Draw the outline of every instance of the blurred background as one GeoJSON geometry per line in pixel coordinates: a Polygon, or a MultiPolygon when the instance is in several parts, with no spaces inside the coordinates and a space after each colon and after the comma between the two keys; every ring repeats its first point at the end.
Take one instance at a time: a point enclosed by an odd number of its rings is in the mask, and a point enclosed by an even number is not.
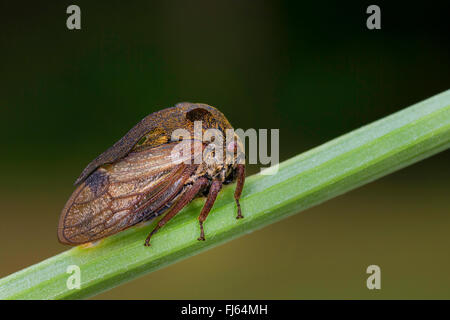
{"type": "MultiPolygon", "coordinates": [[[[57,242],[56,229],[60,211],[73,190],[73,183],[85,165],[111,145],[147,114],[182,101],[203,102],[218,107],[236,128],[280,128],[280,159],[284,160],[336,137],[450,88],[450,42],[448,36],[448,8],[437,2],[416,2],[377,3],[381,8],[381,30],[370,31],[366,27],[368,2],[192,1],[129,2],[49,1],[24,4],[10,0],[0,3],[1,29],[0,128],[1,132],[0,237],[0,278],[68,249],[57,242]],[[68,31],[66,8],[73,2],[81,7],[81,30],[68,31]]],[[[143,277],[95,297],[106,299],[193,299],[426,298],[450,298],[449,167],[450,155],[447,151],[283,221],[143,277]],[[366,267],[372,264],[380,265],[382,273],[382,290],[369,291],[366,287],[366,267]]],[[[248,174],[258,172],[253,165],[248,174]]]]}

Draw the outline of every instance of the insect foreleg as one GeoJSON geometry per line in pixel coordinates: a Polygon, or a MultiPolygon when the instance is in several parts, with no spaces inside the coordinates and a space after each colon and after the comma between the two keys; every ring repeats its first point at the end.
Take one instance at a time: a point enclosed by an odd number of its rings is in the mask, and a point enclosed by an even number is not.
{"type": "Polygon", "coordinates": [[[155,233],[171,219],[185,206],[191,201],[192,201],[202,188],[204,188],[208,183],[208,179],[202,177],[197,180],[194,183],[181,197],[172,208],[158,223],[154,229],[147,237],[145,241],[145,246],[150,246],[150,240],[151,236],[155,233]]]}
{"type": "Polygon", "coordinates": [[[243,218],[239,201],[241,195],[245,180],[245,164],[238,164],[236,169],[237,171],[237,183],[234,195],[238,210],[237,219],[243,218]]]}
{"type": "Polygon", "coordinates": [[[197,239],[200,241],[204,241],[205,239],[204,232],[203,223],[206,219],[216,199],[216,198],[222,187],[222,182],[218,180],[216,180],[212,182],[208,195],[206,202],[198,218],[200,226],[200,231],[201,229],[200,237],[197,239]]]}

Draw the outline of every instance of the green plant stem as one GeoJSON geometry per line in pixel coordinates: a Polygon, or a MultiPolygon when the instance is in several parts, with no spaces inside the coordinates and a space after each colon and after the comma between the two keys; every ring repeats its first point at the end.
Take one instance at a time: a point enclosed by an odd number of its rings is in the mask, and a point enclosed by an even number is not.
{"type": "Polygon", "coordinates": [[[241,202],[244,219],[236,220],[236,208],[233,198],[234,186],[226,187],[219,196],[206,222],[206,242],[197,241],[199,230],[197,217],[205,199],[196,199],[152,238],[152,245],[149,249],[142,244],[151,226],[135,227],[108,238],[91,247],[79,246],[15,273],[0,280],[0,299],[49,299],[86,298],[210,248],[299,212],[448,148],[450,144],[450,90],[440,94],[336,139],[281,163],[277,175],[266,175],[258,174],[247,178],[241,202]],[[81,289],[68,289],[66,283],[70,275],[66,271],[69,265],[78,265],[81,271],[81,289]]]}

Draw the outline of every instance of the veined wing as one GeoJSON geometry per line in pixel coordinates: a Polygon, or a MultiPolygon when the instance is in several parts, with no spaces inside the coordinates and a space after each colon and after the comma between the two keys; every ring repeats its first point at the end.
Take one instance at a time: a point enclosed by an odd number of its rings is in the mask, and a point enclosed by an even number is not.
{"type": "Polygon", "coordinates": [[[195,168],[195,165],[186,164],[192,159],[192,154],[188,152],[174,152],[178,142],[172,142],[157,147],[137,149],[115,163],[104,165],[96,169],[73,193],[66,204],[61,214],[58,229],[58,239],[65,244],[76,245],[97,240],[121,231],[142,221],[159,212],[179,194],[195,168]]]}

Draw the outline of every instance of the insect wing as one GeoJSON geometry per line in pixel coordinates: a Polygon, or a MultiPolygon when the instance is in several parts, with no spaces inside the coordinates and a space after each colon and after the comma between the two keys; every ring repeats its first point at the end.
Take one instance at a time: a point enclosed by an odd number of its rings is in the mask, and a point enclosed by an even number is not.
{"type": "Polygon", "coordinates": [[[61,214],[58,229],[58,236],[60,243],[76,245],[97,240],[116,233],[140,222],[154,217],[163,209],[180,193],[184,184],[192,173],[193,167],[188,164],[192,159],[192,154],[188,152],[174,152],[179,143],[173,142],[156,147],[150,148],[141,148],[130,153],[124,158],[112,164],[104,165],[98,168],[81,184],[76,189],[66,204],[61,214]]]}

